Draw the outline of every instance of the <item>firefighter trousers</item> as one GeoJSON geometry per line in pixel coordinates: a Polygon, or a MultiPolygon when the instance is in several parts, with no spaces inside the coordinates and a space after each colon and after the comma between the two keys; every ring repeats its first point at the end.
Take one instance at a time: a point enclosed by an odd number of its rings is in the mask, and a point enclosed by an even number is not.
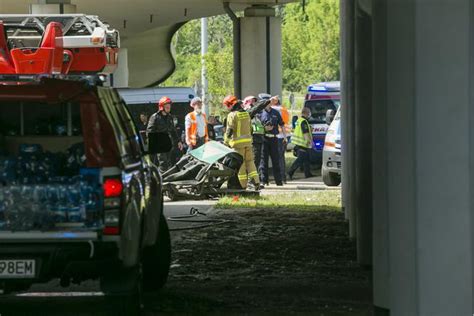
{"type": "Polygon", "coordinates": [[[238,178],[241,185],[243,189],[247,188],[248,181],[253,179],[254,184],[259,184],[259,178],[258,173],[255,166],[252,146],[247,146],[240,148],[234,148],[234,150],[242,156],[244,160],[239,170],[238,174],[238,178]]]}

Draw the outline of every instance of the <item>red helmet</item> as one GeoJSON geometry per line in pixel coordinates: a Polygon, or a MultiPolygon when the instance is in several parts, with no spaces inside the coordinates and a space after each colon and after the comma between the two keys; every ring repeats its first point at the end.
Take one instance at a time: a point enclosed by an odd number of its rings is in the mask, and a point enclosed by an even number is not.
{"type": "Polygon", "coordinates": [[[163,110],[164,105],[167,104],[172,104],[172,100],[169,97],[165,96],[161,98],[158,103],[158,106],[160,110],[163,110]]]}
{"type": "Polygon", "coordinates": [[[226,106],[229,110],[233,108],[233,106],[239,102],[236,96],[233,95],[229,95],[225,97],[223,101],[223,105],[226,106]]]}

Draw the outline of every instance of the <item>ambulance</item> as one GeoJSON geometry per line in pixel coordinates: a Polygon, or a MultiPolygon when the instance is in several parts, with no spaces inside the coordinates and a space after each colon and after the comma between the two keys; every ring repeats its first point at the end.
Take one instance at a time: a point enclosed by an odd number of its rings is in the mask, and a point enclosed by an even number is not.
{"type": "Polygon", "coordinates": [[[322,155],[326,134],[329,127],[326,120],[326,115],[329,109],[336,113],[340,106],[340,81],[334,81],[332,82],[324,82],[312,84],[308,86],[306,96],[305,95],[304,107],[308,107],[311,111],[311,117],[308,119],[312,129],[313,145],[313,150],[311,156],[311,160],[313,164],[322,165],[322,155]]]}

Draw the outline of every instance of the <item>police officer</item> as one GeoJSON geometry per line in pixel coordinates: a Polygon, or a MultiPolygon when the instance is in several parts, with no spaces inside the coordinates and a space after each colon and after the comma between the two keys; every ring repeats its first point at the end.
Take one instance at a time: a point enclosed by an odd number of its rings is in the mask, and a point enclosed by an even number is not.
{"type": "Polygon", "coordinates": [[[302,166],[304,167],[305,178],[313,177],[310,170],[310,151],[312,147],[312,139],[311,128],[308,119],[311,115],[311,111],[308,107],[303,108],[301,113],[301,117],[297,120],[296,125],[291,141],[295,145],[295,149],[297,152],[297,159],[293,163],[288,172],[289,178],[292,179],[294,174],[296,170],[302,166]]]}
{"type": "Polygon", "coordinates": [[[165,96],[160,99],[158,103],[158,111],[151,116],[148,123],[147,132],[155,132],[168,133],[171,139],[173,144],[173,148],[170,152],[166,153],[162,153],[158,154],[158,159],[160,171],[165,172],[175,163],[171,161],[172,157],[172,153],[177,146],[180,151],[183,149],[183,145],[179,140],[176,128],[174,122],[174,118],[171,114],[171,108],[172,102],[170,98],[165,96]]]}
{"type": "Polygon", "coordinates": [[[279,148],[277,135],[279,134],[281,128],[283,135],[283,142],[286,142],[286,132],[284,128],[284,123],[281,116],[278,111],[272,108],[272,104],[279,100],[274,96],[259,116],[259,118],[263,125],[265,131],[263,147],[263,155],[259,170],[261,182],[267,185],[269,184],[268,168],[268,159],[271,158],[272,162],[273,175],[277,186],[282,186],[283,184],[281,174],[279,156],[279,148]]]}
{"type": "Polygon", "coordinates": [[[278,140],[279,151],[279,155],[280,171],[283,183],[286,183],[286,164],[285,155],[287,147],[287,135],[289,131],[289,113],[287,109],[282,105],[278,99],[272,102],[272,108],[278,111],[281,116],[285,126],[282,128],[280,128],[280,132],[277,136],[278,140]]]}
{"type": "Polygon", "coordinates": [[[259,168],[262,158],[262,154],[264,138],[264,127],[257,114],[261,112],[270,101],[268,100],[263,100],[258,103],[258,98],[253,96],[249,96],[244,99],[243,104],[244,109],[249,113],[251,117],[252,133],[252,141],[254,157],[255,167],[259,168]]]}
{"type": "Polygon", "coordinates": [[[247,189],[248,181],[250,180],[255,190],[259,190],[260,186],[258,173],[255,166],[252,148],[251,123],[251,119],[249,113],[242,108],[242,104],[234,95],[229,95],[223,99],[223,104],[230,112],[227,117],[227,127],[224,142],[232,148],[243,157],[244,161],[239,170],[238,175],[238,179],[240,184],[243,189],[247,189]]]}

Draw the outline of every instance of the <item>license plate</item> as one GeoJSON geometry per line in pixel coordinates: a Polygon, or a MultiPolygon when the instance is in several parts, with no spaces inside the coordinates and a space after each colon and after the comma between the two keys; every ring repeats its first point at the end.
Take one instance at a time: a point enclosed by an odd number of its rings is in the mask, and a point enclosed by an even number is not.
{"type": "Polygon", "coordinates": [[[35,278],[35,260],[0,260],[0,279],[23,278],[35,278]]]}

